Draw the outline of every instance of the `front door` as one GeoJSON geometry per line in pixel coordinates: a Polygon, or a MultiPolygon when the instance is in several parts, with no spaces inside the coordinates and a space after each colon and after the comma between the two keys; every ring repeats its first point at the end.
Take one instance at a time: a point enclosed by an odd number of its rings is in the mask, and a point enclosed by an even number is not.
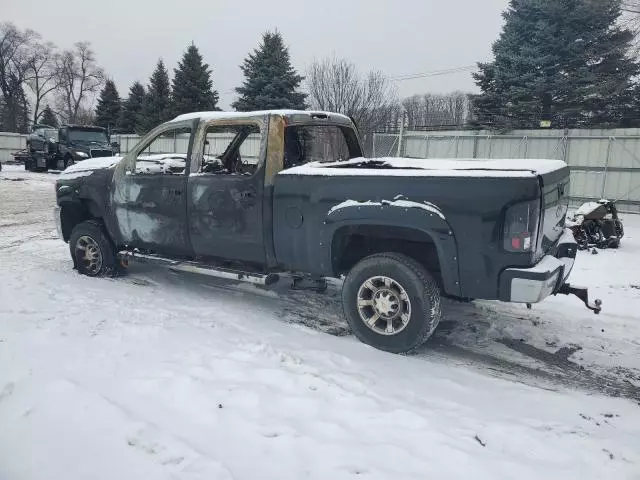
{"type": "Polygon", "coordinates": [[[217,121],[207,125],[202,142],[197,147],[199,160],[192,163],[192,171],[188,180],[188,211],[190,240],[196,256],[245,261],[262,265],[265,263],[265,250],[263,242],[263,232],[262,207],[264,162],[260,161],[263,156],[264,147],[261,133],[264,123],[258,119],[243,121],[217,121]]]}
{"type": "Polygon", "coordinates": [[[189,256],[193,253],[188,239],[186,197],[187,174],[192,142],[192,123],[168,125],[134,150],[123,163],[123,170],[115,173],[112,203],[114,207],[122,242],[128,246],[162,254],[184,256],[189,256]]]}

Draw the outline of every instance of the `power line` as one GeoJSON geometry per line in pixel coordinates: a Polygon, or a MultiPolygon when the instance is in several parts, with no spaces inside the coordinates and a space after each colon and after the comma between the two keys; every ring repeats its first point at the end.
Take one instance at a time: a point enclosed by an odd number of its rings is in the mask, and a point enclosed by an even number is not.
{"type": "Polygon", "coordinates": [[[436,70],[420,73],[408,74],[389,77],[389,80],[396,81],[402,81],[422,78],[436,76],[447,75],[464,72],[470,71],[476,69],[477,65],[473,64],[473,65],[460,66],[447,69],[436,70]]]}

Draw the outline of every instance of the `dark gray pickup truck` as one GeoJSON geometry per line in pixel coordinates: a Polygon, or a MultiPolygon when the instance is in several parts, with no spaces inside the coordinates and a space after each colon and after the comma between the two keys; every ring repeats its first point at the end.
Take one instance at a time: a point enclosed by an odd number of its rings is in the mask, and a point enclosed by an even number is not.
{"type": "Polygon", "coordinates": [[[124,157],[87,159],[64,170],[56,184],[56,217],[61,237],[68,242],[76,270],[91,277],[117,273],[132,261],[156,263],[175,269],[270,286],[285,274],[343,278],[343,311],[354,333],[364,342],[389,352],[408,352],[423,343],[435,329],[441,317],[441,296],[533,304],[553,294],[575,294],[597,314],[601,302],[589,303],[586,289],[567,284],[577,251],[573,236],[564,229],[570,171],[564,162],[552,160],[469,160],[365,159],[357,132],[348,117],[326,112],[272,111],[244,113],[206,112],[183,115],[152,130],[124,157]]]}

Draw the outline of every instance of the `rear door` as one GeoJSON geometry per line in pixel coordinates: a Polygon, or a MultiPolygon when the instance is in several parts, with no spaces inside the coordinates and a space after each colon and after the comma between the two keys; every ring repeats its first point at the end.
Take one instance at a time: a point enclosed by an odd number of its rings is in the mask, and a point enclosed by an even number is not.
{"type": "Polygon", "coordinates": [[[263,226],[264,155],[266,147],[266,135],[262,135],[266,126],[266,118],[235,120],[217,120],[206,124],[203,138],[197,147],[197,154],[192,162],[192,171],[188,180],[188,201],[189,235],[195,256],[244,261],[264,265],[266,261],[263,226]]]}
{"type": "Polygon", "coordinates": [[[570,172],[568,167],[563,167],[559,169],[540,176],[540,180],[542,196],[542,210],[540,232],[538,247],[543,253],[547,253],[555,244],[562,234],[565,228],[565,223],[568,206],[570,181],[570,172]]]}
{"type": "Polygon", "coordinates": [[[158,253],[177,256],[192,256],[192,250],[188,237],[187,225],[186,190],[188,166],[192,147],[193,121],[176,124],[169,124],[153,134],[147,141],[136,147],[127,161],[125,171],[120,175],[114,176],[115,187],[112,201],[123,243],[129,246],[158,253]]]}

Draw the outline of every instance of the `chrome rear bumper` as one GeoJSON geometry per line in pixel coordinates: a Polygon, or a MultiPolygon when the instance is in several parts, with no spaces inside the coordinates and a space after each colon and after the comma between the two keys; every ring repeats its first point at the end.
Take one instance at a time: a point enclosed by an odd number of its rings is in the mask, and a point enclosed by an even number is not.
{"type": "Polygon", "coordinates": [[[565,229],[556,247],[556,255],[546,255],[535,266],[524,268],[509,268],[503,271],[500,277],[500,299],[507,302],[524,303],[538,303],[550,295],[558,292],[561,287],[567,280],[573,268],[577,250],[577,244],[570,229],[565,229]]]}

